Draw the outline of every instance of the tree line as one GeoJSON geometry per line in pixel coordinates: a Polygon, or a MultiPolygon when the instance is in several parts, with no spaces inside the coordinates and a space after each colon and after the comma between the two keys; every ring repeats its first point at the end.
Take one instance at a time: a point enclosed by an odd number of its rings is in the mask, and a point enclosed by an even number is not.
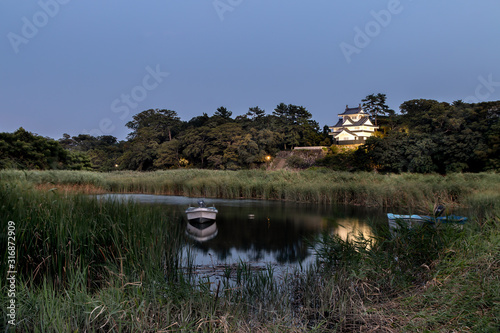
{"type": "Polygon", "coordinates": [[[246,114],[232,118],[232,112],[222,106],[217,109],[211,117],[206,113],[183,122],[175,111],[166,109],[149,109],[136,114],[125,126],[131,130],[125,141],[118,141],[114,136],[106,135],[96,137],[86,134],[72,136],[65,134],[57,141],[32,134],[21,128],[13,133],[0,133],[0,168],[25,168],[46,169],[50,168],[69,169],[91,169],[103,171],[120,170],[132,170],[145,171],[183,167],[191,167],[235,170],[245,168],[256,168],[266,162],[266,156],[274,156],[277,152],[299,146],[330,145],[331,141],[326,130],[320,130],[319,125],[304,106],[280,103],[270,115],[257,106],[249,108],[246,114]],[[27,151],[33,151],[46,156],[47,162],[37,163],[35,156],[23,154],[19,145],[23,146],[27,151]],[[57,146],[57,153],[46,149],[43,144],[34,147],[33,142],[43,142],[48,146],[57,146]]]}
{"type": "Polygon", "coordinates": [[[500,170],[500,101],[470,104],[459,101],[449,103],[423,99],[415,99],[403,103],[400,107],[400,115],[390,112],[378,117],[379,132],[374,136],[367,139],[364,145],[353,151],[342,152],[337,148],[318,164],[341,170],[356,170],[388,172],[438,173],[443,174],[454,172],[478,172],[491,170],[496,171],[500,170]]]}
{"type": "MultiPolygon", "coordinates": [[[[126,125],[131,131],[126,140],[120,142],[110,134],[96,137],[86,134],[72,136],[65,134],[58,140],[42,137],[28,132],[21,128],[13,133],[0,133],[0,168],[97,170],[101,171],[124,170],[148,171],[162,169],[190,167],[234,170],[260,167],[266,164],[266,156],[275,156],[279,151],[291,149],[298,146],[328,146],[326,155],[312,165],[347,171],[414,172],[423,173],[476,172],[500,169],[500,101],[469,104],[458,100],[452,104],[425,99],[411,100],[403,103],[398,114],[387,107],[385,94],[372,94],[363,99],[363,106],[380,127],[375,136],[368,138],[365,144],[354,150],[347,150],[333,144],[328,133],[328,126],[321,128],[304,106],[281,103],[269,114],[258,107],[252,107],[242,116],[232,117],[232,112],[220,106],[211,117],[205,113],[183,122],[176,111],[165,109],[149,109],[136,114],[126,125]]],[[[307,167],[311,164],[294,162],[296,166],[307,167]]]]}

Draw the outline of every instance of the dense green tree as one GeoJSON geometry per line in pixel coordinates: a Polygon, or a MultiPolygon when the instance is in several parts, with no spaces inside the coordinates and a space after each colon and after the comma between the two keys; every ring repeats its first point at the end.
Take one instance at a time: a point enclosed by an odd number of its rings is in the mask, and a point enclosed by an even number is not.
{"type": "Polygon", "coordinates": [[[243,167],[248,167],[248,166],[258,162],[263,162],[265,157],[265,151],[262,150],[254,139],[253,135],[249,133],[239,137],[239,139],[234,145],[237,150],[238,162],[238,166],[243,167]]]}
{"type": "Polygon", "coordinates": [[[128,122],[126,126],[134,131],[129,134],[129,139],[133,139],[145,133],[146,132],[150,139],[154,140],[159,144],[163,143],[163,142],[172,140],[172,137],[178,133],[182,125],[180,118],[175,111],[164,109],[150,109],[133,116],[133,120],[128,122]]]}
{"type": "Polygon", "coordinates": [[[75,170],[94,170],[91,159],[89,159],[89,157],[86,153],[78,151],[69,151],[68,156],[67,166],[66,169],[75,170]]]}
{"type": "Polygon", "coordinates": [[[383,138],[369,138],[363,148],[373,168],[384,171],[397,172],[405,171],[426,173],[433,172],[445,173],[466,171],[475,172],[483,170],[495,160],[495,146],[493,138],[498,137],[493,134],[499,118],[498,111],[499,102],[472,105],[458,101],[452,104],[420,99],[404,102],[401,106],[400,127],[383,138]]]}
{"type": "MultiPolygon", "coordinates": [[[[175,111],[164,109],[152,109],[137,113],[126,126],[132,130],[127,141],[118,142],[114,136],[106,135],[96,137],[86,134],[80,134],[72,137],[66,133],[57,141],[32,134],[21,128],[14,133],[0,133],[0,168],[9,167],[43,169],[52,168],[110,170],[122,169],[149,170],[180,167],[188,164],[197,167],[228,169],[253,168],[265,162],[267,155],[275,155],[281,150],[287,150],[297,146],[330,145],[329,129],[327,125],[321,129],[308,110],[302,106],[280,103],[269,116],[259,107],[251,107],[246,114],[232,119],[232,112],[221,106],[211,117],[204,113],[186,122],[182,122],[175,111]]],[[[401,114],[397,115],[387,107],[385,94],[373,94],[364,99],[366,110],[379,119],[385,133],[367,139],[366,143],[356,150],[342,150],[334,145],[327,156],[316,164],[340,170],[378,170],[384,172],[418,172],[425,173],[474,172],[500,169],[500,101],[471,104],[457,101],[450,104],[433,100],[417,99],[404,102],[400,105],[401,114]]]]}
{"type": "Polygon", "coordinates": [[[252,134],[253,139],[257,144],[261,152],[260,155],[262,157],[257,160],[260,162],[264,162],[265,156],[270,155],[275,155],[280,151],[279,146],[281,141],[282,143],[282,138],[280,133],[271,130],[271,129],[266,128],[260,130],[254,129],[249,132],[252,134]]]}
{"type": "Polygon", "coordinates": [[[157,152],[160,145],[157,141],[151,139],[146,135],[141,135],[126,143],[125,146],[125,152],[118,160],[119,166],[121,169],[125,169],[141,171],[145,171],[153,169],[155,160],[157,157],[157,152]]]}
{"type": "Polygon", "coordinates": [[[186,125],[187,128],[195,128],[205,126],[209,122],[210,118],[207,114],[208,113],[203,113],[202,116],[197,116],[188,121],[186,125]]]}
{"type": "Polygon", "coordinates": [[[167,141],[163,143],[158,147],[157,158],[153,163],[155,168],[166,168],[179,167],[180,155],[180,141],[176,139],[172,139],[171,141],[167,141]]]}
{"type": "Polygon", "coordinates": [[[37,169],[80,169],[88,166],[88,161],[82,156],[71,155],[60,145],[58,141],[40,136],[27,131],[21,127],[13,133],[0,133],[0,168],[37,169]]]}
{"type": "Polygon", "coordinates": [[[207,150],[210,139],[209,135],[211,128],[207,126],[203,126],[196,128],[192,128],[185,131],[179,136],[183,156],[192,164],[201,167],[205,167],[206,158],[209,156],[207,150]]]}
{"type": "Polygon", "coordinates": [[[126,126],[134,131],[128,135],[129,140],[125,154],[120,159],[120,166],[123,168],[138,170],[150,170],[154,168],[154,163],[158,155],[158,149],[162,143],[172,140],[174,135],[178,134],[182,128],[183,124],[175,111],[164,109],[150,109],[133,116],[133,120],[128,122],[126,126]]]}
{"type": "Polygon", "coordinates": [[[65,133],[62,138],[58,140],[63,147],[71,152],[78,152],[86,156],[91,166],[86,166],[92,169],[102,171],[107,171],[116,170],[116,164],[118,163],[118,159],[123,153],[123,142],[118,142],[116,137],[109,135],[105,135],[96,137],[86,134],[81,134],[77,136],[70,137],[70,135],[65,133]]]}
{"type": "Polygon", "coordinates": [[[251,107],[247,113],[246,116],[253,121],[258,121],[264,118],[265,114],[265,110],[261,109],[257,106],[253,107],[251,107]]]}
{"type": "Polygon", "coordinates": [[[63,148],[69,150],[73,150],[76,144],[74,140],[69,134],[65,133],[64,133],[62,138],[58,140],[59,142],[63,148]]]}
{"type": "Polygon", "coordinates": [[[274,130],[280,133],[282,140],[282,147],[286,150],[298,146],[309,146],[319,144],[322,138],[318,123],[312,120],[312,114],[302,106],[280,103],[273,111],[274,120],[273,123],[274,130]]]}
{"type": "MultiPolygon", "coordinates": [[[[85,151],[85,152],[90,150],[96,147],[98,143],[97,144],[98,140],[97,137],[92,136],[88,134],[80,134],[76,136],[71,137],[73,142],[70,147],[67,147],[72,150],[85,151]]],[[[70,140],[66,139],[63,139],[63,142],[67,142],[70,140]]]]}
{"type": "Polygon", "coordinates": [[[363,105],[363,109],[367,111],[375,121],[375,125],[377,125],[377,118],[382,115],[383,116],[388,116],[392,117],[395,113],[394,110],[390,109],[386,102],[386,94],[379,93],[377,94],[371,94],[362,99],[363,105]]]}
{"type": "Polygon", "coordinates": [[[235,123],[226,123],[211,129],[209,133],[209,143],[207,147],[208,158],[209,166],[216,168],[224,168],[226,164],[236,165],[238,158],[235,152],[235,147],[228,149],[236,143],[240,139],[242,132],[242,127],[235,123]]]}
{"type": "Polygon", "coordinates": [[[213,120],[218,124],[222,124],[227,122],[232,121],[231,115],[232,117],[232,112],[226,109],[226,108],[222,106],[218,108],[217,109],[213,116],[213,120]]]}
{"type": "Polygon", "coordinates": [[[487,133],[487,143],[488,141],[487,147],[484,151],[480,151],[476,152],[486,161],[486,169],[493,170],[500,170],[500,121],[493,124],[487,133]]]}

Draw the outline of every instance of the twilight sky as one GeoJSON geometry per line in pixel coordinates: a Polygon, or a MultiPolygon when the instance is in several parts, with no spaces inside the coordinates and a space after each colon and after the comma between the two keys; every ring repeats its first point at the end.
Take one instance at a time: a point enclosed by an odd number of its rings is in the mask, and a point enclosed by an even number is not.
{"type": "Polygon", "coordinates": [[[278,103],[304,105],[321,125],[334,125],[346,105],[355,106],[369,93],[386,93],[390,107],[397,110],[403,101],[418,98],[435,99],[450,102],[460,99],[470,102],[500,100],[500,1],[496,0],[299,0],[41,0],[37,1],[1,0],[0,8],[0,132],[12,132],[21,126],[32,132],[57,139],[64,133],[74,135],[85,133],[96,135],[109,134],[124,140],[129,131],[124,125],[135,114],[150,108],[174,109],[184,121],[205,112],[212,115],[218,106],[226,106],[235,116],[246,113],[249,107],[258,106],[270,113],[278,103]]]}

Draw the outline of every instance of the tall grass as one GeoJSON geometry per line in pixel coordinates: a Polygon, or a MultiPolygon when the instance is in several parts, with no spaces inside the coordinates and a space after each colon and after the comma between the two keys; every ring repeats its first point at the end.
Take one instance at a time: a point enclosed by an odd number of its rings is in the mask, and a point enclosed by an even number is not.
{"type": "MultiPolygon", "coordinates": [[[[178,221],[172,221],[172,216],[167,216],[159,207],[148,209],[132,202],[125,205],[113,201],[103,202],[82,195],[66,197],[53,191],[42,193],[23,188],[24,184],[1,184],[0,200],[4,219],[16,221],[17,241],[23,246],[17,250],[21,255],[18,262],[21,274],[30,277],[30,283],[37,284],[44,277],[50,276],[54,285],[64,287],[71,279],[71,275],[81,271],[85,272],[84,278],[88,283],[88,287],[92,288],[110,274],[125,274],[133,272],[135,278],[140,279],[139,272],[146,270],[142,263],[149,262],[157,262],[168,244],[175,244],[181,232],[178,221]]],[[[175,249],[169,248],[171,256],[175,254],[175,249]]]]}
{"type": "MultiPolygon", "coordinates": [[[[201,281],[188,273],[193,271],[181,253],[184,237],[184,224],[175,216],[167,215],[161,206],[142,206],[132,202],[100,201],[86,195],[68,195],[50,191],[35,190],[32,183],[24,181],[0,182],[0,215],[4,221],[16,221],[16,276],[17,332],[111,331],[124,332],[147,331],[252,331],[264,329],[268,326],[292,330],[300,327],[290,323],[286,294],[279,292],[272,269],[257,272],[244,262],[237,269],[240,279],[237,283],[220,285],[216,293],[207,281],[201,281]]],[[[0,306],[6,308],[8,300],[6,279],[0,279],[0,306]]],[[[3,263],[7,261],[5,228],[1,233],[0,249],[3,263]]],[[[6,317],[1,317],[0,330],[8,329],[6,317]]],[[[0,275],[6,277],[7,265],[0,265],[0,275]]]]}
{"type": "MultiPolygon", "coordinates": [[[[356,174],[321,171],[263,173],[258,171],[218,172],[199,170],[181,170],[172,172],[99,174],[93,173],[0,171],[0,212],[3,227],[8,220],[16,221],[17,293],[17,332],[76,331],[121,332],[154,331],[250,332],[259,331],[366,331],[378,329],[388,331],[494,331],[499,327],[500,258],[498,176],[493,174],[439,176],[356,174]],[[436,201],[432,194],[455,203],[475,206],[478,213],[462,231],[444,228],[401,229],[395,237],[383,226],[372,239],[352,238],[346,241],[332,235],[323,235],[317,247],[318,264],[304,270],[278,276],[271,266],[259,271],[243,262],[235,268],[227,267],[224,273],[226,279],[216,286],[207,280],[197,278],[181,254],[184,228],[177,215],[169,215],[159,206],[143,206],[130,202],[99,201],[88,196],[69,194],[56,190],[61,185],[89,184],[111,191],[136,191],[195,195],[268,198],[322,202],[370,202],[383,206],[390,203],[413,204],[436,201]],[[406,193],[404,198],[388,199],[389,194],[398,195],[400,190],[406,193]],[[54,187],[39,189],[41,184],[49,184],[54,187]]],[[[5,227],[0,233],[0,251],[3,263],[7,261],[5,227]]],[[[5,308],[7,303],[6,280],[0,279],[0,307],[5,308]]],[[[6,317],[1,317],[0,330],[7,328],[6,317]]],[[[0,276],[6,276],[7,265],[0,265],[0,276]]]]}
{"type": "Polygon", "coordinates": [[[78,171],[26,171],[6,170],[0,171],[0,180],[10,181],[23,179],[45,188],[66,188],[73,185],[75,191],[95,190],[101,192],[127,192],[229,198],[247,198],[296,201],[301,202],[353,204],[383,207],[431,207],[438,202],[450,205],[466,205],[471,203],[469,198],[484,193],[500,193],[500,175],[491,173],[471,174],[452,174],[447,176],[414,174],[384,175],[373,173],[349,173],[320,169],[316,170],[296,171],[279,170],[275,171],[252,170],[238,171],[226,171],[187,169],[143,173],[135,172],[122,172],[102,173],[78,171]]]}
{"type": "Polygon", "coordinates": [[[469,225],[464,231],[464,235],[447,247],[432,264],[431,268],[430,277],[422,287],[394,300],[393,304],[390,309],[379,307],[382,320],[396,322],[401,331],[451,331],[498,332],[500,327],[500,210],[497,209],[489,212],[485,218],[478,223],[469,225]],[[407,320],[409,313],[415,320],[407,320]]]}
{"type": "MultiPolygon", "coordinates": [[[[167,216],[160,207],[143,207],[133,203],[103,202],[81,195],[67,197],[52,191],[41,193],[32,189],[29,184],[21,182],[0,183],[0,215],[4,221],[16,222],[17,296],[19,306],[17,316],[22,319],[17,329],[22,331],[45,330],[55,326],[63,331],[83,326],[93,328],[103,326],[103,320],[92,319],[90,313],[99,305],[101,297],[112,300],[115,307],[121,308],[120,299],[129,293],[140,295],[157,283],[177,278],[183,229],[176,216],[167,216]]],[[[0,247],[3,262],[7,262],[5,235],[2,230],[2,240],[0,247]]],[[[107,320],[114,317],[110,304],[106,304],[107,320]]],[[[1,276],[6,276],[7,266],[3,264],[0,269],[1,276]]],[[[5,280],[0,285],[5,289],[5,280]]]]}
{"type": "Polygon", "coordinates": [[[323,235],[317,244],[318,274],[303,276],[304,282],[297,285],[300,290],[297,306],[303,311],[305,318],[327,330],[342,332],[379,330],[385,332],[429,332],[474,331],[497,332],[500,327],[500,239],[498,231],[500,227],[500,210],[496,210],[480,223],[471,223],[462,231],[446,225],[413,229],[402,227],[392,236],[384,226],[378,229],[374,238],[366,239],[361,236],[346,241],[337,236],[323,235]]]}

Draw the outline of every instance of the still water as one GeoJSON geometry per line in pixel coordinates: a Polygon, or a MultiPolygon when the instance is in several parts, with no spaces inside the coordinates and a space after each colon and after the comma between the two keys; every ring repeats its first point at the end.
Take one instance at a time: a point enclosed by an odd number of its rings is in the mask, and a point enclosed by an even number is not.
{"type": "Polygon", "coordinates": [[[214,206],[219,210],[215,223],[189,224],[183,211],[190,206],[197,206],[197,201],[201,199],[178,196],[170,196],[131,194],[111,194],[104,197],[135,201],[146,204],[156,204],[163,205],[185,225],[188,244],[184,250],[191,254],[194,265],[200,267],[247,262],[253,265],[306,266],[314,261],[314,252],[309,241],[324,232],[338,235],[344,239],[360,233],[368,236],[372,233],[369,223],[387,223],[386,216],[382,210],[347,206],[303,204],[277,201],[247,200],[204,199],[207,206],[214,206]]]}

